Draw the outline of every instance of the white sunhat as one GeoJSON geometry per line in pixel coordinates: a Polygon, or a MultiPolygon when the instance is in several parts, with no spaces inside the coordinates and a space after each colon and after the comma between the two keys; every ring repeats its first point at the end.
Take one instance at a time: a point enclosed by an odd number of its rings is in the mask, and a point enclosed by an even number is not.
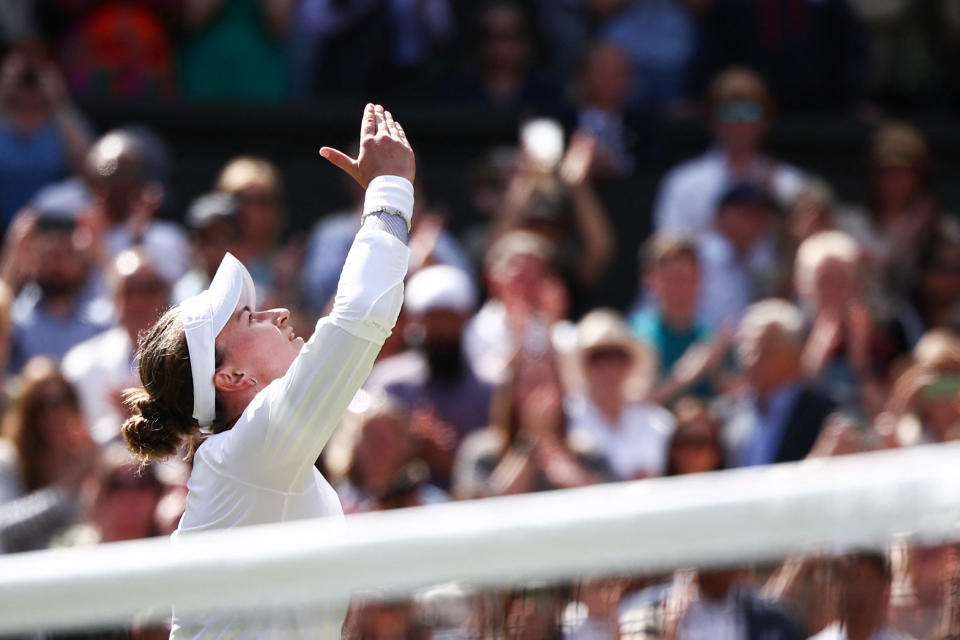
{"type": "Polygon", "coordinates": [[[254,283],[250,275],[241,262],[230,253],[226,253],[208,289],[181,302],[179,306],[188,348],[193,382],[194,400],[193,417],[199,422],[201,432],[209,433],[215,417],[215,387],[213,382],[215,370],[215,340],[239,305],[255,310],[256,298],[254,283]]]}
{"type": "Polygon", "coordinates": [[[420,270],[412,276],[406,284],[404,306],[408,312],[419,315],[436,310],[447,310],[465,313],[472,313],[476,306],[476,295],[474,286],[469,276],[461,269],[447,265],[434,265],[420,270]]]}

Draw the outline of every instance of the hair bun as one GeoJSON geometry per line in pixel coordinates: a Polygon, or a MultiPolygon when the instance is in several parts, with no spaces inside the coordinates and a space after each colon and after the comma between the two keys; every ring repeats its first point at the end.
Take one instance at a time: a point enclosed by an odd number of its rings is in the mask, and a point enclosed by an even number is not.
{"type": "Polygon", "coordinates": [[[121,430],[124,439],[130,452],[144,464],[152,459],[162,460],[176,453],[182,438],[178,432],[165,426],[164,412],[153,397],[144,388],[128,389],[124,394],[125,403],[132,409],[133,413],[124,423],[121,430]]]}

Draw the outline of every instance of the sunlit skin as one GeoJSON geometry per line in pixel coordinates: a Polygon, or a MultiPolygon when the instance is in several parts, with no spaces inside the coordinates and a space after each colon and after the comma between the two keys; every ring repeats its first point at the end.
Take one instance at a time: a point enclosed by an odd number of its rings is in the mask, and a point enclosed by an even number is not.
{"type": "Polygon", "coordinates": [[[216,349],[224,354],[224,360],[214,375],[214,383],[228,409],[230,415],[237,416],[259,391],[285,374],[304,344],[303,338],[296,336],[292,328],[288,323],[290,315],[289,309],[282,308],[259,311],[254,311],[245,306],[239,306],[216,339],[216,349]]]}

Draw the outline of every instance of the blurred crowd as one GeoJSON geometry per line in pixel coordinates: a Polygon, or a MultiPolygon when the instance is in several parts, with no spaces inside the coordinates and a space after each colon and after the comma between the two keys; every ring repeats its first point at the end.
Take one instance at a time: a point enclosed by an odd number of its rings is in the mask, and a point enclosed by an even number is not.
{"type": "MultiPolygon", "coordinates": [[[[948,102],[960,25],[960,3],[852,0],[575,0],[457,3],[446,0],[209,0],[0,2],[0,36],[10,49],[0,69],[0,374],[4,378],[0,448],[0,552],[14,552],[166,535],[175,530],[185,502],[190,453],[140,470],[119,441],[126,389],[138,385],[134,360],[138,337],[164,309],[205,288],[227,250],[241,259],[255,279],[261,308],[285,306],[300,336],[329,308],[359,217],[363,193],[344,181],[347,209],[317,212],[309,231],[284,238],[285,176],[266,157],[236,156],[186,209],[161,219],[174,155],[160,135],[138,124],[97,133],[77,106],[77,99],[278,99],[373,91],[426,91],[428,96],[525,109],[532,114],[512,147],[481,150],[468,199],[480,215],[461,233],[452,233],[419,184],[403,313],[368,381],[317,463],[350,513],[694,473],[949,441],[960,437],[960,225],[938,202],[931,179],[935,161],[923,132],[908,123],[878,120],[866,149],[870,175],[862,202],[842,202],[813,166],[798,167],[764,150],[776,108],[831,107],[878,115],[874,98],[948,102]],[[710,148],[663,174],[654,203],[636,202],[637,214],[653,219],[650,237],[630,237],[615,226],[594,185],[605,178],[637,176],[636,113],[698,113],[714,136],[710,148]],[[632,307],[575,309],[573,299],[611,278],[636,284],[632,307]],[[638,273],[612,272],[611,257],[617,246],[639,251],[638,273]]],[[[440,585],[402,603],[357,598],[348,618],[348,637],[832,639],[949,638],[960,633],[959,559],[955,548],[902,545],[884,552],[852,549],[760,567],[588,579],[561,587],[545,584],[495,592],[440,585]]],[[[145,627],[135,637],[165,637],[163,628],[145,627]]]]}

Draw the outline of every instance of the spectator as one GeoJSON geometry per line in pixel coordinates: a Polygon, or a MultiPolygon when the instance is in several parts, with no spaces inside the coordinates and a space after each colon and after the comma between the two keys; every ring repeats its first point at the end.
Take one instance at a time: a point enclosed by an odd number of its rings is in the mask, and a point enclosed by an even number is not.
{"type": "Polygon", "coordinates": [[[55,536],[77,521],[80,515],[79,493],[84,480],[89,477],[95,463],[97,450],[86,429],[76,392],[51,361],[35,358],[24,369],[17,401],[4,417],[3,437],[0,441],[0,552],[17,552],[45,548],[55,536]]]}
{"type": "Polygon", "coordinates": [[[695,243],[680,236],[658,233],[649,239],[642,250],[641,262],[645,265],[641,277],[646,283],[650,298],[644,306],[630,317],[631,328],[638,338],[653,351],[658,361],[657,383],[650,393],[650,400],[664,404],[684,393],[692,393],[701,397],[712,397],[717,379],[728,351],[731,332],[725,329],[714,337],[698,316],[701,275],[700,260],[695,243]]]}
{"type": "Polygon", "coordinates": [[[63,24],[63,32],[59,37],[59,53],[71,94],[88,99],[111,100],[151,100],[171,98],[176,93],[173,44],[168,28],[175,4],[164,0],[141,0],[135,3],[119,2],[95,3],[61,1],[50,3],[57,6],[55,19],[63,24]]]}
{"type": "Polygon", "coordinates": [[[571,276],[571,280],[587,291],[599,283],[615,252],[616,240],[606,211],[593,185],[591,173],[597,159],[597,142],[583,131],[574,133],[567,148],[563,152],[563,135],[558,122],[548,119],[538,119],[529,122],[520,130],[521,149],[512,179],[507,186],[498,225],[493,234],[497,236],[514,229],[521,229],[541,235],[559,248],[560,268],[571,276]]]}
{"type": "Polygon", "coordinates": [[[2,114],[0,125],[0,228],[6,229],[15,213],[25,205],[42,186],[64,178],[81,168],[92,138],[91,130],[69,101],[60,73],[52,63],[37,61],[19,53],[12,53],[6,56],[0,69],[0,107],[2,114]]]}
{"type": "Polygon", "coordinates": [[[641,111],[656,114],[676,106],[679,101],[687,95],[690,67],[698,42],[697,24],[689,2],[682,0],[616,0],[602,3],[610,7],[599,35],[602,40],[626,50],[633,65],[634,87],[631,104],[641,111]]]}
{"type": "Polygon", "coordinates": [[[942,219],[932,236],[919,251],[917,271],[905,295],[898,301],[897,319],[903,327],[908,342],[914,346],[925,331],[937,328],[948,328],[954,331],[960,330],[960,225],[954,219],[942,219]]]}
{"type": "Polygon", "coordinates": [[[433,504],[448,500],[447,493],[428,483],[430,472],[425,463],[416,456],[415,442],[410,431],[410,414],[403,405],[389,396],[361,391],[353,400],[347,420],[351,422],[340,437],[339,450],[331,456],[327,454],[328,463],[343,479],[336,487],[346,513],[362,512],[433,504]]]}
{"type": "Polygon", "coordinates": [[[794,298],[796,292],[794,284],[795,260],[798,248],[806,239],[819,232],[835,229],[836,203],[832,188],[824,181],[814,178],[807,182],[786,206],[786,216],[781,233],[779,269],[780,277],[779,293],[784,297],[794,298]]]}
{"type": "Polygon", "coordinates": [[[719,201],[713,229],[703,234],[698,241],[698,253],[703,279],[700,293],[699,314],[711,331],[717,332],[736,324],[747,306],[772,287],[776,280],[773,263],[761,268],[752,257],[761,249],[773,225],[776,205],[766,192],[750,183],[739,183],[727,189],[719,201]]]}
{"type": "Polygon", "coordinates": [[[850,555],[841,561],[840,573],[839,619],[809,640],[911,640],[910,636],[892,630],[886,625],[889,605],[892,572],[887,559],[882,553],[862,552],[850,555]]]}
{"type": "Polygon", "coordinates": [[[173,291],[173,301],[181,301],[204,290],[208,285],[227,251],[236,250],[240,235],[237,219],[237,199],[228,194],[213,193],[200,196],[192,202],[186,216],[186,223],[190,231],[190,236],[193,252],[193,267],[176,282],[173,291]]]}
{"type": "Polygon", "coordinates": [[[860,249],[852,238],[840,231],[824,231],[809,237],[798,249],[795,268],[796,287],[802,307],[810,312],[811,331],[802,353],[805,376],[847,408],[864,412],[871,417],[881,409],[884,401],[886,370],[892,360],[904,349],[892,334],[892,329],[885,331],[875,319],[867,299],[867,287],[863,281],[863,265],[860,249]]]}
{"type": "Polygon", "coordinates": [[[412,435],[419,446],[420,454],[430,466],[431,481],[442,489],[449,489],[454,450],[470,432],[489,424],[489,410],[492,390],[491,385],[478,379],[465,358],[462,343],[463,328],[476,307],[476,295],[470,278],[456,267],[438,265],[424,268],[412,276],[406,286],[404,308],[409,317],[406,332],[416,336],[414,348],[376,363],[367,384],[368,388],[381,388],[404,403],[412,413],[411,422],[412,435]]]}
{"type": "Polygon", "coordinates": [[[471,433],[463,442],[454,461],[453,492],[458,499],[482,497],[581,486],[598,482],[608,477],[603,464],[593,452],[574,450],[568,440],[568,418],[563,407],[563,392],[553,353],[547,344],[530,344],[519,351],[512,364],[510,380],[499,389],[493,400],[491,426],[471,433]]]}
{"type": "Polygon", "coordinates": [[[86,521],[64,534],[58,542],[70,546],[141,539],[160,535],[155,525],[155,512],[164,490],[164,486],[156,474],[156,468],[152,466],[141,468],[120,443],[114,443],[104,450],[96,470],[96,477],[92,488],[85,491],[88,504],[86,521]]]}
{"type": "Polygon", "coordinates": [[[172,283],[185,273],[189,264],[189,246],[185,235],[178,225],[170,222],[154,219],[164,199],[163,185],[153,176],[147,153],[148,148],[138,136],[127,131],[116,130],[107,133],[94,144],[86,158],[86,177],[93,200],[91,215],[98,236],[96,240],[99,264],[106,265],[123,250],[140,244],[149,252],[166,280],[172,283]]]}
{"type": "MultiPolygon", "coordinates": [[[[773,119],[773,104],[766,85],[760,77],[747,69],[736,67],[723,71],[712,81],[707,98],[707,118],[713,130],[715,141],[714,149],[672,169],[662,181],[655,204],[654,219],[657,230],[669,231],[695,237],[712,227],[717,205],[723,194],[733,183],[752,182],[769,191],[778,203],[786,202],[798,192],[803,183],[803,175],[795,168],[762,153],[762,141],[773,119]]],[[[764,246],[767,255],[759,254],[751,259],[762,262],[770,262],[770,246],[764,246]]]]}
{"type": "Polygon", "coordinates": [[[11,234],[18,260],[22,261],[21,271],[26,277],[26,283],[13,303],[12,312],[13,329],[11,341],[9,370],[17,373],[33,356],[44,355],[59,361],[70,348],[108,328],[112,320],[112,308],[96,297],[90,250],[72,218],[62,217],[55,211],[40,211],[38,218],[27,212],[15,224],[18,228],[17,234],[11,234]]]}
{"type": "Polygon", "coordinates": [[[503,236],[491,245],[485,257],[485,269],[489,298],[465,327],[464,347],[472,368],[481,379],[497,384],[506,379],[510,362],[519,347],[527,343],[536,343],[535,348],[546,349],[557,342],[545,314],[544,283],[547,279],[555,248],[540,236],[524,231],[513,231],[503,236]]]}
{"type": "Polygon", "coordinates": [[[625,595],[620,606],[620,630],[637,631],[641,629],[656,638],[675,638],[679,640],[714,640],[718,638],[737,638],[747,640],[801,640],[804,635],[796,624],[776,605],[765,600],[746,584],[746,572],[739,569],[677,571],[669,583],[625,595]]]}
{"type": "Polygon", "coordinates": [[[295,3],[290,0],[187,0],[184,5],[184,25],[189,35],[181,45],[179,73],[184,94],[187,98],[203,100],[277,101],[289,95],[289,85],[280,45],[288,32],[295,3]]]}
{"type": "Polygon", "coordinates": [[[769,299],[751,305],[744,314],[736,335],[737,356],[745,378],[746,392],[736,399],[725,428],[728,455],[736,466],[766,464],[803,459],[812,448],[825,420],[835,408],[835,403],[803,380],[801,365],[801,354],[803,347],[803,319],[799,309],[783,300],[769,299]]]}
{"type": "Polygon", "coordinates": [[[122,391],[139,384],[134,359],[139,335],[151,326],[170,302],[170,286],[159,274],[148,254],[141,249],[131,249],[120,254],[113,263],[110,275],[118,324],[71,348],[64,357],[61,367],[64,375],[74,386],[78,393],[88,426],[96,442],[102,446],[118,438],[123,421],[127,418],[127,408],[123,405],[122,391]]]}
{"type": "Polygon", "coordinates": [[[854,237],[881,274],[883,285],[900,294],[913,275],[920,250],[936,231],[941,214],[931,189],[932,160],[923,134],[914,127],[901,123],[890,123],[879,128],[873,136],[870,152],[870,189],[867,201],[862,207],[852,207],[840,212],[837,221],[838,227],[854,237]]]}
{"type": "Polygon", "coordinates": [[[699,399],[686,398],[679,401],[675,410],[676,418],[676,425],[667,449],[667,461],[665,475],[671,476],[722,470],[724,466],[724,451],[721,436],[721,423],[705,406],[699,399]]]}
{"type": "Polygon", "coordinates": [[[887,407],[887,413],[879,421],[880,426],[891,426],[898,444],[907,445],[955,440],[960,436],[960,340],[955,333],[943,330],[933,330],[924,335],[913,350],[913,363],[899,377],[893,387],[887,407]]]}
{"type": "Polygon", "coordinates": [[[284,226],[283,189],[280,173],[277,167],[265,159],[246,156],[241,156],[229,161],[220,173],[216,183],[216,191],[233,197],[236,210],[237,238],[233,251],[249,270],[261,297],[260,303],[271,300],[276,289],[275,276],[276,263],[283,257],[283,249],[280,245],[280,236],[284,226]]]}
{"type": "Polygon", "coordinates": [[[650,371],[649,356],[632,337],[619,315],[612,311],[600,309],[590,312],[579,322],[577,349],[585,383],[583,392],[572,395],[567,401],[569,416],[569,438],[580,449],[596,451],[602,454],[614,478],[618,480],[629,480],[662,475],[666,466],[667,444],[674,427],[673,415],[655,404],[631,399],[628,385],[631,375],[642,371],[645,366],[650,371]]]}
{"type": "MultiPolygon", "coordinates": [[[[319,311],[327,307],[334,293],[347,252],[359,226],[363,192],[356,189],[354,183],[347,187],[353,206],[348,210],[327,214],[311,231],[301,274],[307,300],[311,307],[319,311]]],[[[443,217],[430,209],[419,182],[414,186],[417,190],[413,223],[409,244],[411,251],[410,274],[421,267],[436,264],[450,265],[469,273],[471,269],[470,263],[456,239],[444,226],[443,217]]]]}
{"type": "Polygon", "coordinates": [[[556,113],[560,98],[559,86],[548,75],[538,72],[535,56],[536,45],[530,19],[520,3],[512,0],[494,0],[480,5],[474,18],[476,27],[470,53],[475,58],[469,61],[474,66],[466,73],[453,79],[447,93],[466,103],[484,105],[488,107],[545,113],[556,113]]]}
{"type": "Polygon", "coordinates": [[[815,110],[858,107],[863,100],[868,62],[868,48],[864,31],[846,0],[823,0],[811,3],[788,0],[713,0],[701,23],[701,39],[698,61],[701,76],[705,77],[729,65],[743,65],[757,70],[771,87],[776,98],[785,108],[815,110]]]}
{"type": "Polygon", "coordinates": [[[577,129],[596,140],[596,149],[592,172],[599,177],[622,177],[632,174],[636,167],[636,158],[633,146],[638,142],[636,133],[627,112],[632,85],[630,61],[626,52],[617,45],[605,42],[599,42],[592,45],[585,54],[578,78],[578,108],[576,116],[577,129]]]}

